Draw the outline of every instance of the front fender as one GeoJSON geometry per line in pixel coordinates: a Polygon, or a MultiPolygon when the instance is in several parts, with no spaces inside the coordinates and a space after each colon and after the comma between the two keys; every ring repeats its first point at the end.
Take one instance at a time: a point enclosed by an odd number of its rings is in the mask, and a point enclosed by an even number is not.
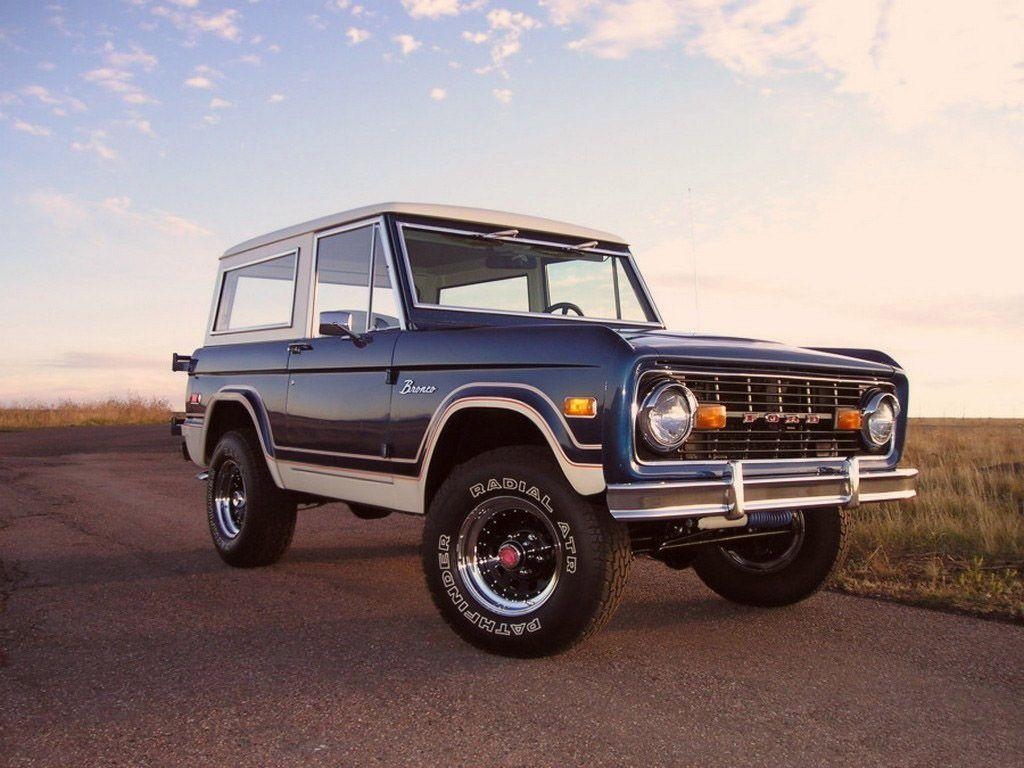
{"type": "Polygon", "coordinates": [[[557,406],[542,390],[527,384],[495,382],[478,382],[457,387],[440,404],[425,433],[421,449],[423,461],[421,476],[427,476],[434,451],[447,422],[455,413],[467,408],[492,408],[508,410],[520,414],[532,422],[545,439],[568,482],[580,495],[593,495],[605,490],[605,482],[602,461],[602,445],[580,443],[557,406]]]}

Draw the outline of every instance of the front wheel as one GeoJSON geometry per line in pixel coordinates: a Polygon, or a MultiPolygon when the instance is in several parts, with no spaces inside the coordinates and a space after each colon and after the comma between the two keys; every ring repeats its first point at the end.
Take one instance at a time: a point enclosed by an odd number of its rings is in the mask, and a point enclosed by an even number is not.
{"type": "Polygon", "coordinates": [[[734,602],[753,606],[772,607],[793,604],[809,597],[821,588],[845,559],[849,513],[840,507],[795,512],[789,529],[766,537],[705,546],[697,555],[692,566],[704,583],[718,594],[734,602]]]}
{"type": "Polygon", "coordinates": [[[610,619],[621,597],[632,555],[626,528],[613,520],[608,512],[576,494],[546,452],[526,446],[489,451],[460,466],[442,485],[430,506],[424,531],[423,562],[428,588],[442,616],[463,639],[485,650],[509,656],[540,656],[562,652],[597,631],[610,619]]]}

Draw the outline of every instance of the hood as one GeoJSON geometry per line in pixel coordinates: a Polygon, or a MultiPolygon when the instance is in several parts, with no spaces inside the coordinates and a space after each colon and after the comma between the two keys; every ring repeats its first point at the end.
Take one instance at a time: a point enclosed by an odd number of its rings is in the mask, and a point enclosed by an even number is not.
{"type": "Polygon", "coordinates": [[[867,350],[842,350],[845,354],[819,349],[795,347],[767,341],[740,338],[694,335],[667,331],[619,330],[620,335],[638,355],[660,357],[676,361],[683,360],[700,365],[711,363],[806,370],[838,371],[868,375],[891,375],[896,367],[881,360],[892,360],[883,354],[867,350]],[[862,353],[867,357],[861,358],[858,353],[862,353]]]}

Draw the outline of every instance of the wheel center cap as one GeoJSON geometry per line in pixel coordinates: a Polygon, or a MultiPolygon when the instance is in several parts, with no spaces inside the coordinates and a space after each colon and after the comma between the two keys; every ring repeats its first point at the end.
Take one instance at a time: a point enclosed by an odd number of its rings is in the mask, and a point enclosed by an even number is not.
{"type": "Polygon", "coordinates": [[[522,557],[522,552],[514,543],[505,543],[499,549],[497,555],[500,564],[506,569],[511,570],[517,567],[521,561],[522,557]]]}

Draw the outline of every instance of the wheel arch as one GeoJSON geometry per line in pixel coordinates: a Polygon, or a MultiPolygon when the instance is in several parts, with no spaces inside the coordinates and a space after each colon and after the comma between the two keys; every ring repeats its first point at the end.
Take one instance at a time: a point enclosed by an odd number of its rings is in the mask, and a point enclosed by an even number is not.
{"type": "Polygon", "coordinates": [[[213,395],[208,402],[203,427],[201,464],[208,465],[218,442],[225,433],[233,429],[252,429],[256,436],[265,461],[272,478],[278,487],[283,487],[274,457],[273,441],[267,412],[258,393],[249,388],[221,389],[213,395]]]}
{"type": "Polygon", "coordinates": [[[427,446],[424,460],[422,509],[426,512],[438,488],[455,466],[492,449],[516,445],[535,445],[547,448],[566,480],[578,494],[589,496],[602,492],[606,488],[602,464],[590,463],[568,455],[567,447],[543,414],[526,402],[512,398],[470,396],[455,401],[446,407],[427,446]]]}

